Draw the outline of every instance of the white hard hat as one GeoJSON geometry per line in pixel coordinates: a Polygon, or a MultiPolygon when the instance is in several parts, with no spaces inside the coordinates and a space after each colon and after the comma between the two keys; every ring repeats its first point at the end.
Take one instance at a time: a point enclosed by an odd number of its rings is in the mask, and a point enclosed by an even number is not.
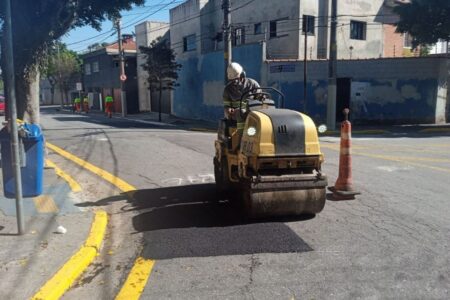
{"type": "Polygon", "coordinates": [[[233,80],[234,79],[239,78],[243,71],[243,67],[239,64],[235,62],[234,62],[230,64],[227,69],[227,76],[229,80],[233,80]]]}

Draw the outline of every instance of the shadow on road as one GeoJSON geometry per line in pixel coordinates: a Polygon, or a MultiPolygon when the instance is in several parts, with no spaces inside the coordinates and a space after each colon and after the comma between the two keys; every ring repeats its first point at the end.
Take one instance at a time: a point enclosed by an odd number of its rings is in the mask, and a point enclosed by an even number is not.
{"type": "Polygon", "coordinates": [[[247,219],[242,215],[242,211],[235,201],[231,201],[224,196],[218,194],[214,184],[201,184],[199,185],[192,185],[134,191],[125,195],[104,199],[94,203],[79,204],[80,206],[105,205],[111,202],[123,200],[127,197],[128,204],[122,208],[128,211],[133,210],[137,212],[132,221],[136,232],[144,232],[144,245],[143,256],[152,259],[166,259],[184,257],[198,257],[251,254],[258,253],[283,253],[312,251],[313,249],[284,223],[290,221],[300,221],[311,219],[312,216],[307,216],[287,219],[283,218],[259,220],[254,222],[247,219]]]}

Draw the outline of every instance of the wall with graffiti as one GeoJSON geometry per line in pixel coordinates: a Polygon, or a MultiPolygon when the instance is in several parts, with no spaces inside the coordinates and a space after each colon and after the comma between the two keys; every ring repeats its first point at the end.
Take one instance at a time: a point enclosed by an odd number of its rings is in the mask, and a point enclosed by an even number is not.
{"type": "MultiPolygon", "coordinates": [[[[338,121],[342,119],[341,109],[349,107],[351,111],[350,119],[357,124],[400,124],[423,123],[441,123],[447,121],[449,102],[448,92],[450,63],[447,57],[426,57],[424,58],[403,58],[356,60],[342,60],[338,62],[338,69],[336,115],[338,121]]],[[[312,61],[307,63],[306,90],[306,102],[304,98],[304,66],[302,61],[264,61],[265,45],[253,44],[233,48],[233,60],[242,64],[246,70],[247,76],[258,80],[262,85],[277,88],[285,95],[285,107],[308,113],[318,124],[326,119],[328,92],[328,61],[312,61]]],[[[182,117],[214,121],[223,116],[222,101],[224,70],[223,52],[214,52],[203,55],[178,60],[183,66],[179,76],[180,86],[174,91],[173,114],[182,117]]]]}

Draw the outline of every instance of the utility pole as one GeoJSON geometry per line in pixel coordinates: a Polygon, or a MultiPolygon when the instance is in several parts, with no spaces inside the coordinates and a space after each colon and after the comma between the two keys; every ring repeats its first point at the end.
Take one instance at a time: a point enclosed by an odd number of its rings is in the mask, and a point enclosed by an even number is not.
{"type": "Polygon", "coordinates": [[[59,86],[61,97],[61,109],[63,109],[63,101],[64,97],[62,85],[63,85],[62,80],[61,68],[62,64],[60,50],[60,44],[58,41],[56,45],[57,45],[58,61],[58,72],[59,82],[59,86]]]}
{"type": "Polygon", "coordinates": [[[121,97],[122,117],[125,117],[127,113],[126,110],[127,110],[126,103],[126,93],[124,89],[124,83],[126,79],[125,68],[124,57],[124,53],[122,45],[121,24],[121,20],[122,19],[118,18],[116,20],[116,24],[118,35],[119,56],[120,62],[120,81],[121,97]]]}
{"type": "MultiPolygon", "coordinates": [[[[14,173],[15,179],[16,209],[18,230],[18,234],[21,235],[24,233],[24,229],[23,210],[22,185],[19,152],[19,144],[17,120],[17,109],[15,89],[15,80],[14,65],[13,48],[11,10],[11,0],[6,0],[5,22],[6,28],[5,32],[6,44],[6,60],[5,58],[6,68],[5,73],[6,73],[9,102],[9,113],[10,111],[9,125],[11,137],[12,167],[14,173]]],[[[9,163],[8,161],[3,163],[9,163]]]]}
{"type": "Polygon", "coordinates": [[[331,130],[335,130],[336,116],[336,107],[337,85],[337,44],[336,40],[337,26],[337,0],[332,0],[331,9],[331,19],[330,42],[330,47],[328,75],[329,75],[328,84],[328,91],[327,114],[327,127],[331,130]]]}
{"type": "Polygon", "coordinates": [[[224,12],[223,29],[224,51],[224,74],[225,72],[224,81],[226,85],[228,83],[227,72],[228,65],[230,65],[232,61],[232,53],[231,30],[231,13],[230,15],[231,4],[230,0],[223,0],[222,7],[222,8],[224,12]]]}
{"type": "Polygon", "coordinates": [[[304,106],[303,111],[306,115],[307,103],[307,48],[308,42],[307,44],[308,38],[308,29],[309,31],[308,25],[308,21],[305,16],[306,15],[303,15],[304,33],[304,80],[304,106]]]}

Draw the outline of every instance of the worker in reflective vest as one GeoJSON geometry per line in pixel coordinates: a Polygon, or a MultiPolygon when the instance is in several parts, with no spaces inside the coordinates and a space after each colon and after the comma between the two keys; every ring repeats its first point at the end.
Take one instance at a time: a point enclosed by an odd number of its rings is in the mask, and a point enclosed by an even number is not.
{"type": "Polygon", "coordinates": [[[75,112],[80,112],[81,110],[81,99],[78,97],[77,96],[74,100],[75,108],[75,112]]]}
{"type": "Polygon", "coordinates": [[[87,96],[86,95],[83,99],[83,108],[85,113],[88,113],[89,111],[89,100],[87,96]]]}
{"type": "Polygon", "coordinates": [[[105,99],[105,110],[108,117],[111,118],[112,116],[113,101],[114,101],[112,96],[106,96],[105,99]]]}

